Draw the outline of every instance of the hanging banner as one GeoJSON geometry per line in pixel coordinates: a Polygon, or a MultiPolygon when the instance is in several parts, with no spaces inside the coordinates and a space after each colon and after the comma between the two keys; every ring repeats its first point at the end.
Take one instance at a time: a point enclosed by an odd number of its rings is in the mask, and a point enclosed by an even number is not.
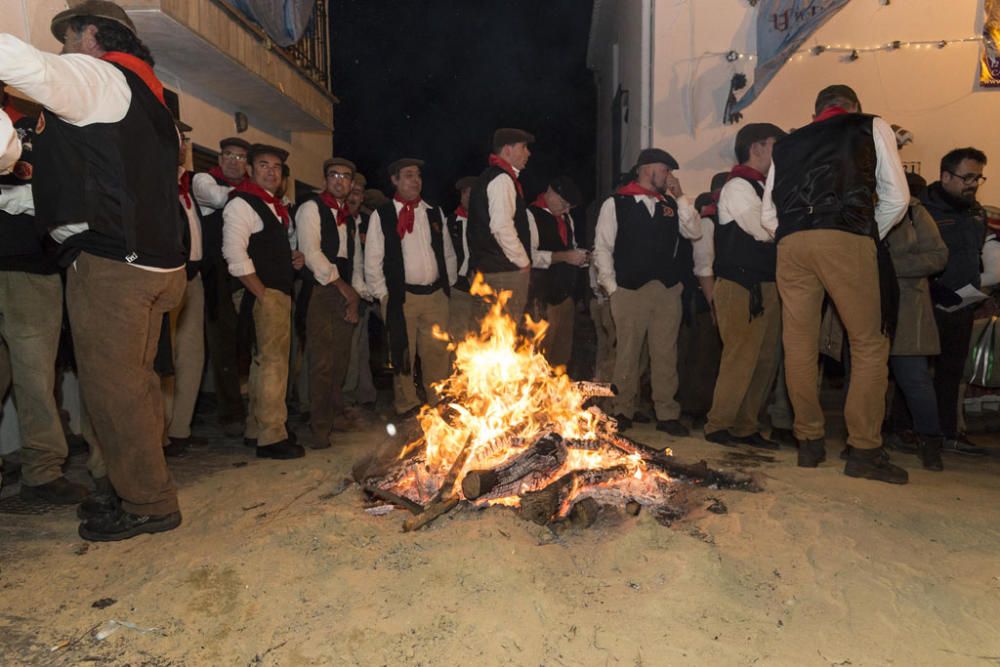
{"type": "Polygon", "coordinates": [[[315,0],[234,0],[234,4],[241,12],[260,25],[274,42],[283,47],[291,46],[299,41],[308,29],[312,16],[315,0]]]}
{"type": "MultiPolygon", "coordinates": [[[[785,63],[798,49],[802,43],[848,2],[848,0],[760,0],[757,5],[757,35],[756,52],[757,62],[751,87],[729,110],[735,115],[752,103],[785,63]]],[[[986,0],[995,4],[1000,0],[986,0]]]]}
{"type": "Polygon", "coordinates": [[[984,15],[983,44],[980,61],[980,87],[1000,88],[1000,0],[984,0],[984,15]]]}

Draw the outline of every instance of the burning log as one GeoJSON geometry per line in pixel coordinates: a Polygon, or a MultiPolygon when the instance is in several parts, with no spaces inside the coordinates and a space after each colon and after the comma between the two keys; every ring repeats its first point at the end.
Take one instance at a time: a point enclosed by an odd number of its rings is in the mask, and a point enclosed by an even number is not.
{"type": "Polygon", "coordinates": [[[575,493],[585,487],[608,482],[626,476],[628,472],[625,466],[616,466],[608,469],[582,470],[567,473],[548,486],[538,491],[526,493],[521,497],[520,510],[521,517],[541,525],[548,523],[557,518],[564,503],[575,493]]]}
{"type": "Polygon", "coordinates": [[[760,489],[750,476],[725,472],[711,469],[703,459],[693,465],[677,461],[674,457],[618,434],[605,436],[604,440],[610,445],[627,454],[637,455],[644,461],[662,470],[672,476],[687,479],[701,486],[713,486],[756,492],[760,489]]]}
{"type": "Polygon", "coordinates": [[[424,512],[424,507],[419,504],[401,496],[384,489],[371,485],[365,485],[363,488],[365,492],[373,496],[408,510],[415,515],[424,512]]]}
{"type": "Polygon", "coordinates": [[[427,506],[421,514],[409,518],[404,521],[402,528],[403,532],[410,532],[418,529],[430,523],[453,509],[459,504],[460,500],[455,496],[445,500],[432,503],[427,506]]]}
{"type": "Polygon", "coordinates": [[[561,437],[557,434],[550,433],[543,436],[524,452],[507,463],[494,469],[469,471],[462,482],[462,490],[466,499],[473,500],[489,495],[503,496],[516,494],[521,481],[527,477],[540,475],[547,477],[555,473],[562,465],[566,457],[566,450],[561,437]]]}
{"type": "Polygon", "coordinates": [[[569,515],[570,522],[575,526],[581,528],[590,528],[596,520],[600,511],[600,505],[595,499],[588,497],[574,504],[569,515]]]}
{"type": "Polygon", "coordinates": [[[612,397],[617,396],[618,392],[617,386],[611,383],[606,383],[587,381],[578,381],[573,384],[576,389],[584,398],[601,397],[612,397]]]}

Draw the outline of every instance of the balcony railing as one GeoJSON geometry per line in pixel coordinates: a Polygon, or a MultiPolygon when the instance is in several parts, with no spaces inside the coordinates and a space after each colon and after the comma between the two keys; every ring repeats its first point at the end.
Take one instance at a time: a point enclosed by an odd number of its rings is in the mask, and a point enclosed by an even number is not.
{"type": "Polygon", "coordinates": [[[296,65],[314,81],[329,91],[331,90],[330,71],[329,30],[327,6],[327,0],[316,0],[310,27],[300,41],[284,49],[288,56],[294,61],[296,65]]]}

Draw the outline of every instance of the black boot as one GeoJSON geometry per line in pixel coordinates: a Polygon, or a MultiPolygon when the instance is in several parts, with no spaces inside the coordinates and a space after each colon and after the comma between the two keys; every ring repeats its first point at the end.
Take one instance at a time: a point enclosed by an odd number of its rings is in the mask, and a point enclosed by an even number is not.
{"type": "Polygon", "coordinates": [[[825,442],[822,438],[814,440],[804,440],[799,442],[797,463],[798,467],[815,468],[826,459],[825,442]]]}
{"type": "Polygon", "coordinates": [[[765,438],[759,432],[746,436],[740,436],[734,437],[734,440],[739,443],[748,445],[752,447],[771,450],[776,450],[780,449],[780,445],[776,441],[765,438]]]}
{"type": "Polygon", "coordinates": [[[87,520],[98,516],[114,513],[119,507],[119,499],[110,482],[109,477],[105,476],[94,479],[96,490],[80,503],[77,509],[77,516],[82,520],[87,520]]]}
{"type": "Polygon", "coordinates": [[[89,493],[87,488],[82,485],[69,481],[66,477],[61,476],[51,481],[37,486],[28,486],[22,481],[20,492],[20,497],[29,501],[43,502],[54,505],[74,505],[83,501],[89,493]]]}
{"type": "Polygon", "coordinates": [[[844,469],[844,474],[849,476],[896,484],[906,484],[908,480],[908,473],[903,469],[889,462],[889,456],[883,448],[867,449],[860,449],[852,446],[849,457],[844,469]]]}
{"type": "Polygon", "coordinates": [[[191,438],[179,438],[169,437],[169,444],[163,448],[165,457],[171,458],[176,457],[181,457],[185,455],[191,438]]]}
{"type": "Polygon", "coordinates": [[[919,454],[923,467],[928,470],[935,471],[943,471],[943,463],[941,454],[944,440],[943,436],[931,437],[922,435],[919,444],[919,454]]]}
{"type": "Polygon", "coordinates": [[[181,524],[182,519],[180,511],[162,515],[138,515],[130,513],[119,508],[112,513],[99,516],[86,520],[80,524],[78,531],[81,538],[91,541],[120,541],[146,533],[164,532],[175,529],[181,524]]]}
{"type": "Polygon", "coordinates": [[[788,429],[785,429],[772,427],[770,435],[770,439],[782,445],[790,447],[797,447],[797,442],[792,431],[788,429]]]}
{"type": "Polygon", "coordinates": [[[305,456],[305,450],[301,445],[295,444],[286,439],[269,445],[256,447],[256,457],[274,459],[285,460],[299,458],[305,456]]]}

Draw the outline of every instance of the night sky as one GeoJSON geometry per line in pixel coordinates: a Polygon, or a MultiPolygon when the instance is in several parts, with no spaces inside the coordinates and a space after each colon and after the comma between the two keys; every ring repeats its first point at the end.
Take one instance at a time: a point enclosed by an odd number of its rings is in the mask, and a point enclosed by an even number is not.
{"type": "Polygon", "coordinates": [[[409,2],[360,0],[334,0],[331,4],[332,91],[341,101],[335,108],[334,154],[352,159],[369,179],[369,186],[392,192],[385,166],[398,157],[424,158],[424,197],[450,211],[458,200],[452,184],[463,175],[478,175],[485,167],[494,128],[505,126],[522,128],[536,135],[533,154],[521,178],[527,196],[533,198],[556,174],[570,174],[588,198],[593,188],[595,129],[595,94],[592,74],[585,65],[592,2],[583,0],[430,0],[409,2]]]}

